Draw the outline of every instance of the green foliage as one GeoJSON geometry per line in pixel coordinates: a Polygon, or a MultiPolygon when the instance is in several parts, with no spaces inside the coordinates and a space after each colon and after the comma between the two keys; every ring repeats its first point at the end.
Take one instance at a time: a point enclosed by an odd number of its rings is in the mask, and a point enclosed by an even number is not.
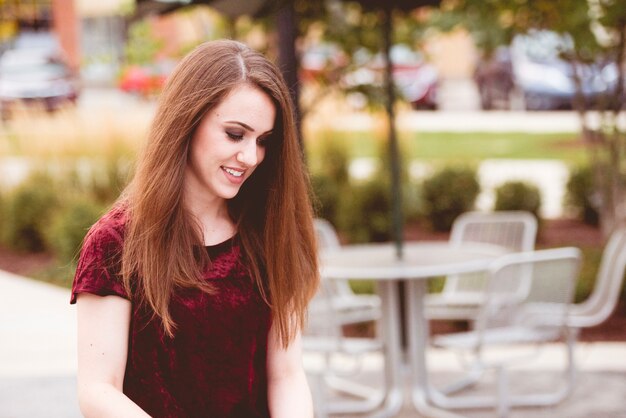
{"type": "MultiPolygon", "coordinates": [[[[410,144],[407,138],[399,138],[398,142],[399,172],[399,176],[401,185],[402,203],[402,211],[403,215],[406,220],[413,220],[418,218],[420,214],[419,210],[420,192],[419,187],[412,183],[409,173],[409,167],[411,160],[410,144]]],[[[379,178],[386,179],[391,182],[392,163],[391,158],[391,148],[388,141],[377,141],[378,154],[380,157],[380,162],[374,175],[379,178]]]]}
{"type": "Polygon", "coordinates": [[[315,159],[313,172],[311,179],[314,197],[313,198],[317,216],[323,218],[336,225],[338,221],[337,217],[339,201],[347,187],[349,180],[349,164],[350,160],[348,147],[345,142],[336,140],[331,137],[323,137],[318,142],[318,147],[316,156],[310,159],[315,159]]]}
{"type": "MultiPolygon", "coordinates": [[[[423,132],[400,131],[399,135],[401,139],[401,154],[409,159],[416,159],[436,164],[469,163],[477,163],[481,160],[494,158],[509,159],[558,159],[570,164],[582,164],[588,159],[584,147],[576,146],[581,140],[578,133],[572,132],[549,133],[505,132],[423,132]]],[[[311,167],[315,172],[321,149],[319,136],[324,135],[326,140],[331,140],[343,143],[348,150],[349,158],[374,157],[380,155],[380,142],[388,143],[380,135],[370,130],[348,130],[344,131],[324,131],[317,133],[314,138],[307,138],[306,146],[311,167]]]]}
{"type": "Polygon", "coordinates": [[[44,229],[49,221],[54,210],[59,204],[60,200],[56,190],[54,182],[48,174],[40,173],[34,173],[8,195],[3,216],[3,240],[8,247],[23,251],[41,251],[45,250],[44,229]]]}
{"type": "Polygon", "coordinates": [[[118,197],[129,177],[129,165],[122,158],[111,158],[104,160],[90,161],[88,165],[77,166],[69,165],[55,167],[54,177],[47,172],[36,172],[0,199],[0,228],[2,241],[9,248],[24,251],[43,251],[50,250],[56,254],[60,262],[67,263],[71,260],[86,230],[97,218],[104,208],[110,206],[118,197]]]}
{"type": "Polygon", "coordinates": [[[505,2],[500,1],[466,0],[460,0],[453,2],[446,2],[440,11],[434,13],[432,21],[433,26],[447,32],[455,29],[461,26],[468,30],[478,48],[488,56],[500,45],[508,44],[513,36],[513,29],[510,14],[505,7],[505,2]]]}
{"type": "Polygon", "coordinates": [[[78,165],[70,168],[59,175],[60,187],[64,187],[68,192],[85,195],[102,205],[107,206],[113,203],[120,195],[126,186],[131,177],[131,166],[124,157],[115,156],[111,156],[104,159],[94,159],[89,161],[84,165],[78,165]]]}
{"type": "MultiPolygon", "coordinates": [[[[598,272],[603,250],[602,248],[588,248],[582,247],[583,255],[581,269],[576,285],[575,292],[575,301],[579,303],[587,299],[593,290],[598,272]]],[[[622,300],[626,300],[623,296],[622,295],[622,300]]]]}
{"type": "Polygon", "coordinates": [[[455,218],[464,212],[471,210],[480,191],[480,187],[475,170],[465,167],[444,167],[425,179],[422,186],[423,213],[435,231],[449,231],[455,218]]]}
{"type": "MultiPolygon", "coordinates": [[[[299,31],[304,39],[319,46],[330,46],[333,51],[322,71],[315,75],[314,80],[324,93],[334,90],[363,100],[366,108],[379,110],[386,101],[386,96],[382,83],[382,71],[375,71],[375,82],[358,82],[356,72],[366,67],[375,68],[380,59],[377,55],[382,51],[383,41],[381,5],[373,3],[363,8],[363,2],[343,2],[339,1],[321,2],[307,2],[299,0],[293,4],[298,15],[299,31]]],[[[408,44],[412,49],[420,48],[424,44],[425,36],[430,27],[428,19],[408,13],[402,13],[397,7],[392,17],[393,25],[395,29],[392,35],[394,43],[408,44]]],[[[304,104],[305,112],[313,107],[317,100],[304,104]]]]}
{"type": "Polygon", "coordinates": [[[94,224],[104,211],[104,206],[85,196],[75,196],[65,201],[62,207],[58,209],[52,217],[51,221],[45,229],[45,235],[47,247],[53,251],[57,257],[59,262],[63,264],[70,263],[74,260],[77,254],[84,237],[90,226],[94,224]]]}
{"type": "Polygon", "coordinates": [[[45,251],[53,253],[55,257],[55,264],[44,270],[33,272],[34,277],[54,284],[67,286],[71,284],[77,254],[85,234],[89,228],[117,198],[127,181],[130,166],[123,157],[108,157],[104,160],[92,160],[85,163],[75,164],[50,165],[50,171],[36,172],[16,187],[0,196],[0,237],[6,247],[20,251],[36,252],[45,251]]]}
{"type": "Polygon", "coordinates": [[[54,264],[42,270],[32,273],[32,278],[62,287],[71,288],[76,269],[76,265],[71,263],[64,264],[54,264]]]}
{"type": "Polygon", "coordinates": [[[624,166],[618,157],[626,154],[626,134],[618,125],[618,115],[623,107],[625,70],[623,64],[626,47],[626,3],[622,0],[597,1],[579,0],[539,0],[529,1],[507,0],[450,0],[443,3],[437,26],[447,31],[461,25],[466,28],[486,55],[498,45],[506,45],[514,35],[536,29],[545,29],[559,34],[570,40],[572,45],[560,54],[571,66],[575,81],[577,96],[573,104],[579,114],[585,139],[596,144],[590,148],[594,166],[610,174],[608,180],[598,184],[599,191],[604,197],[597,202],[601,205],[599,212],[602,216],[603,231],[612,228],[621,215],[619,205],[626,188],[621,178],[624,174],[624,166]],[[583,86],[580,64],[591,64],[597,66],[613,65],[616,70],[615,79],[620,80],[597,100],[582,100],[583,86]],[[591,126],[587,116],[590,111],[598,112],[600,129],[591,126]]]}
{"type": "Polygon", "coordinates": [[[541,195],[537,186],[528,182],[518,181],[509,181],[496,188],[495,193],[495,199],[494,210],[499,211],[519,210],[526,211],[533,213],[537,219],[540,219],[539,211],[541,206],[541,195]]]}
{"type": "Polygon", "coordinates": [[[105,161],[99,170],[95,171],[88,188],[87,192],[93,195],[97,202],[105,205],[109,205],[117,199],[126,186],[131,177],[131,166],[124,158],[110,158],[105,161]]]}
{"type": "Polygon", "coordinates": [[[149,22],[146,20],[141,20],[132,24],[129,29],[128,40],[125,49],[126,64],[147,65],[152,64],[155,60],[157,53],[163,48],[163,42],[155,37],[149,22]]]}
{"type": "Polygon", "coordinates": [[[575,214],[577,218],[590,225],[598,225],[599,221],[599,214],[592,200],[595,190],[593,178],[593,170],[588,166],[579,166],[570,170],[570,175],[566,187],[565,206],[575,214]]]}
{"type": "MultiPolygon", "coordinates": [[[[380,176],[390,176],[392,164],[392,156],[390,144],[388,138],[377,142],[377,155],[379,156],[381,164],[379,165],[377,175],[380,176]]],[[[409,178],[409,173],[408,168],[411,160],[410,145],[409,141],[404,138],[397,140],[400,175],[401,182],[407,182],[409,178]]]]}
{"type": "Polygon", "coordinates": [[[353,291],[358,294],[375,294],[375,285],[374,281],[370,280],[360,280],[350,280],[350,286],[353,291]]]}
{"type": "MultiPolygon", "coordinates": [[[[593,17],[603,8],[608,11],[610,2],[597,2],[595,13],[590,10],[590,3],[586,0],[536,0],[531,2],[514,0],[456,0],[444,2],[441,12],[435,15],[432,24],[445,31],[449,31],[459,26],[463,26],[470,32],[479,48],[488,53],[500,45],[508,44],[515,34],[526,32],[534,28],[546,28],[559,33],[567,33],[574,39],[576,44],[587,49],[593,48],[597,49],[599,45],[591,29],[593,17]]],[[[623,10],[619,14],[624,15],[623,10]]]]}
{"type": "Polygon", "coordinates": [[[389,183],[386,179],[376,176],[371,179],[351,187],[349,194],[340,200],[338,217],[339,223],[339,229],[345,233],[351,242],[383,242],[391,239],[391,200],[389,183]]]}
{"type": "Polygon", "coordinates": [[[340,186],[347,184],[349,179],[349,165],[350,159],[348,147],[346,145],[343,141],[336,141],[326,137],[321,144],[319,167],[320,165],[320,171],[327,175],[331,178],[340,186]]]}
{"type": "Polygon", "coordinates": [[[321,218],[328,220],[332,225],[337,225],[337,218],[339,203],[341,197],[341,188],[335,180],[329,175],[322,173],[311,175],[311,180],[313,192],[313,203],[315,211],[315,216],[321,218]]]}
{"type": "Polygon", "coordinates": [[[408,223],[417,221],[421,219],[422,214],[420,210],[420,206],[422,201],[422,191],[419,185],[409,179],[408,179],[402,183],[402,203],[404,219],[408,223]]]}

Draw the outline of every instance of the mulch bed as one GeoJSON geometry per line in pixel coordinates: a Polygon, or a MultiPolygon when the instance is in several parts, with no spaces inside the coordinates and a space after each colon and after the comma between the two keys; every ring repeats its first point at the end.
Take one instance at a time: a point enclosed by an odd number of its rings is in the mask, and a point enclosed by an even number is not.
{"type": "Polygon", "coordinates": [[[6,247],[0,246],[0,269],[23,276],[29,276],[54,265],[54,256],[48,253],[25,253],[7,249],[6,247]]]}

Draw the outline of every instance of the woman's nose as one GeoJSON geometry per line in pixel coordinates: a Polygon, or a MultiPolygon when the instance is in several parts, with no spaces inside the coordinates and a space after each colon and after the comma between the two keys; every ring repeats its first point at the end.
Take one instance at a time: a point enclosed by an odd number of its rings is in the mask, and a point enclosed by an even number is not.
{"type": "Polygon", "coordinates": [[[255,139],[246,142],[242,149],[241,149],[237,155],[237,159],[240,163],[244,164],[249,167],[257,165],[259,159],[258,154],[258,146],[255,139]]]}

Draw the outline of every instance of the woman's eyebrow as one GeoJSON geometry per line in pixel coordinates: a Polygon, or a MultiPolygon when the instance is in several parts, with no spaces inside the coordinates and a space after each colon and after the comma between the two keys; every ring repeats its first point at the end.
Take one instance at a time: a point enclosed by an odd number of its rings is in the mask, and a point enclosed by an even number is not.
{"type": "MultiPolygon", "coordinates": [[[[246,124],[242,122],[238,121],[226,121],[226,123],[229,123],[236,124],[242,127],[246,130],[251,132],[255,132],[255,130],[253,128],[246,124]]],[[[267,134],[271,134],[273,131],[273,129],[264,133],[264,135],[267,134]]]]}
{"type": "Polygon", "coordinates": [[[238,121],[226,121],[226,123],[231,123],[239,125],[245,129],[249,131],[254,132],[254,129],[248,125],[242,122],[238,121]]]}

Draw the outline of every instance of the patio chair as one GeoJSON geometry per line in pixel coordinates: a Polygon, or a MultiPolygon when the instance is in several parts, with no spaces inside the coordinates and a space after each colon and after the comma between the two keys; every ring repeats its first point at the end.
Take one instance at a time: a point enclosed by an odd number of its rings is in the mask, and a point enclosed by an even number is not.
{"type": "MultiPolygon", "coordinates": [[[[305,353],[322,355],[323,367],[308,373],[311,384],[317,418],[325,418],[332,413],[364,413],[375,409],[382,403],[383,391],[361,384],[353,378],[362,371],[366,356],[371,353],[379,352],[384,348],[380,337],[366,338],[348,337],[344,335],[344,326],[353,324],[376,321],[381,317],[381,303],[378,295],[361,295],[353,292],[348,281],[322,277],[320,288],[309,304],[309,317],[303,337],[303,349],[305,353]],[[327,393],[329,389],[348,395],[351,399],[330,399],[327,393]]],[[[335,230],[327,220],[315,219],[314,223],[320,251],[331,251],[339,247],[340,243],[335,230]]]]}
{"type": "MultiPolygon", "coordinates": [[[[482,212],[467,212],[461,215],[454,221],[449,239],[450,245],[459,246],[470,243],[493,244],[504,248],[512,252],[529,251],[534,249],[537,230],[537,220],[531,213],[523,211],[497,211],[488,213],[482,212]]],[[[441,293],[428,294],[425,300],[426,317],[430,319],[451,320],[467,320],[472,321],[478,313],[478,309],[484,298],[485,274],[476,273],[449,276],[445,278],[444,286],[441,293]]]]}
{"type": "MultiPolygon", "coordinates": [[[[615,310],[618,304],[626,270],[626,227],[619,227],[611,234],[604,248],[592,291],[588,298],[581,302],[572,305],[568,313],[567,321],[570,337],[568,341],[569,345],[568,350],[573,353],[576,341],[581,329],[593,327],[605,322],[615,310]]],[[[572,389],[576,383],[576,377],[577,369],[574,356],[571,356],[571,363],[569,373],[569,385],[572,389]]],[[[538,312],[540,317],[542,312],[538,312]]]]}
{"type": "Polygon", "coordinates": [[[431,395],[433,402],[439,406],[452,409],[497,408],[499,416],[505,417],[512,406],[543,406],[557,404],[570,393],[574,365],[572,349],[574,338],[569,331],[568,322],[581,256],[577,248],[563,248],[508,254],[495,261],[488,271],[484,302],[479,309],[473,331],[448,334],[434,338],[434,346],[460,351],[470,359],[468,363],[472,369],[491,370],[496,372],[496,392],[493,396],[477,395],[463,395],[447,396],[433,388],[431,395]],[[563,385],[539,389],[535,393],[513,394],[509,382],[510,368],[532,358],[543,343],[564,341],[568,365],[564,371],[563,385]]]}
{"type": "Polygon", "coordinates": [[[573,305],[568,316],[568,326],[577,332],[581,329],[597,326],[607,320],[614,311],[618,303],[626,268],[626,227],[621,227],[614,230],[605,245],[592,292],[588,298],[582,302],[573,305]]]}
{"type": "MultiPolygon", "coordinates": [[[[329,414],[364,413],[374,410],[382,403],[384,392],[376,388],[360,383],[358,377],[363,370],[368,354],[379,353],[383,350],[383,344],[380,338],[352,337],[345,336],[343,330],[343,324],[333,305],[333,298],[329,295],[328,287],[322,287],[316,296],[317,309],[313,312],[309,312],[309,317],[306,328],[303,333],[303,352],[322,361],[316,368],[307,368],[315,406],[316,418],[326,418],[329,414]],[[331,391],[348,396],[330,396],[331,391]]],[[[328,277],[322,281],[331,281],[328,277]]]]}
{"type": "MultiPolygon", "coordinates": [[[[353,292],[349,282],[345,280],[333,279],[335,280],[324,280],[321,285],[324,289],[325,293],[324,295],[325,299],[320,303],[320,298],[314,297],[309,306],[310,317],[314,317],[320,312],[327,311],[329,302],[336,316],[335,321],[342,325],[354,324],[375,321],[379,319],[381,315],[381,305],[380,298],[376,295],[357,294],[353,292]]],[[[334,227],[326,220],[318,218],[314,220],[314,225],[318,241],[318,248],[322,251],[332,251],[340,246],[340,242],[334,227]]]]}

